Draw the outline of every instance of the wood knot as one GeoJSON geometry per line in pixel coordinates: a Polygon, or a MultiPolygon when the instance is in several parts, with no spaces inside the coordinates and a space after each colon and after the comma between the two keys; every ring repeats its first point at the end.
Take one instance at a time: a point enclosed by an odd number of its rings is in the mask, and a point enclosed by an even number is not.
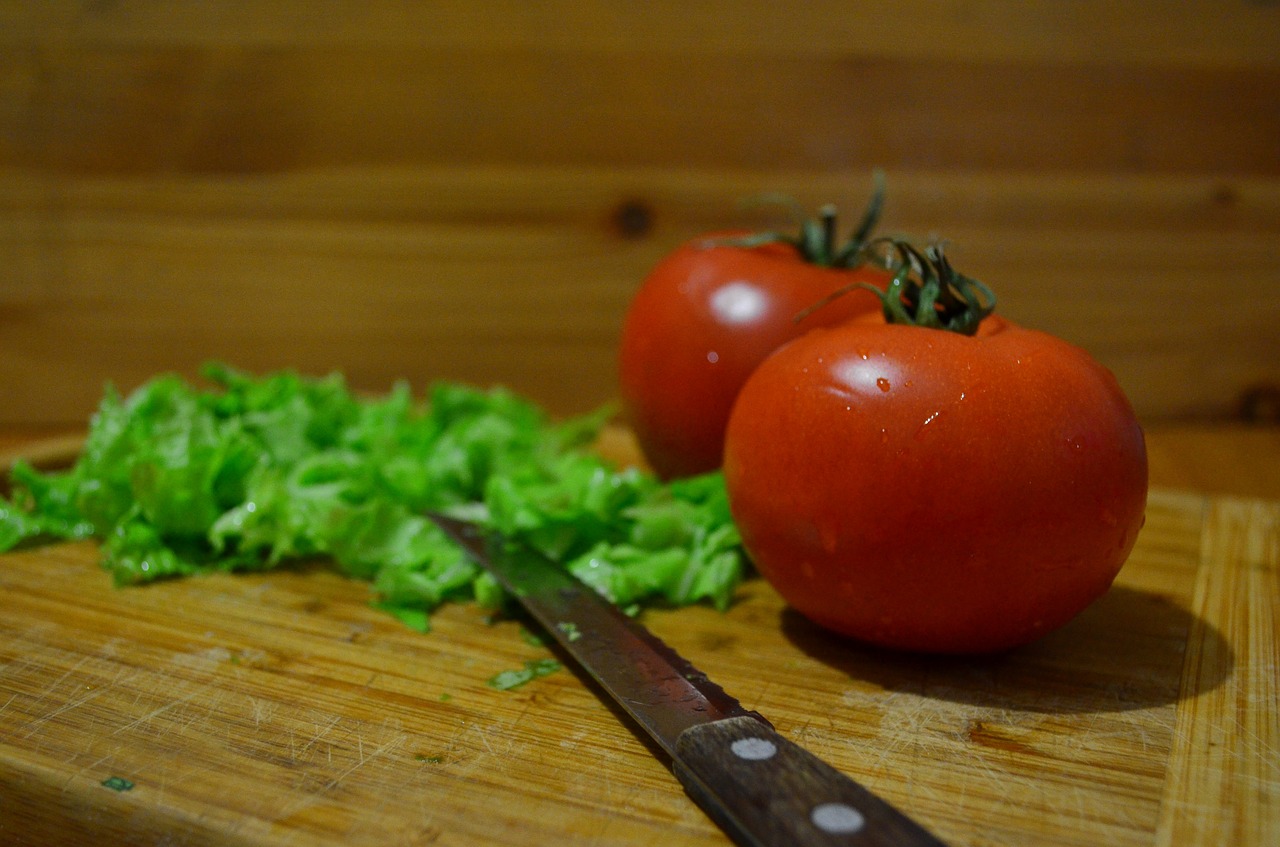
{"type": "Polygon", "coordinates": [[[1213,189],[1210,196],[1211,201],[1214,206],[1222,208],[1234,208],[1239,203],[1239,194],[1234,186],[1226,184],[1220,184],[1213,189]]]}
{"type": "Polygon", "coordinates": [[[1247,388],[1241,392],[1237,408],[1238,417],[1245,422],[1275,424],[1280,423],[1280,385],[1272,384],[1258,384],[1247,388]]]}
{"type": "Polygon", "coordinates": [[[654,214],[649,205],[641,201],[635,200],[624,200],[615,207],[611,219],[614,230],[622,237],[631,240],[642,238],[649,234],[653,227],[654,214]]]}

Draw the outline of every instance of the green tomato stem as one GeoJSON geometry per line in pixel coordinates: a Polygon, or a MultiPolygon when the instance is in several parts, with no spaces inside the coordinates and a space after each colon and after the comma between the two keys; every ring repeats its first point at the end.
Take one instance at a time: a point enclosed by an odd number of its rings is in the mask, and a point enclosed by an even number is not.
{"type": "Polygon", "coordinates": [[[784,205],[795,213],[799,221],[800,232],[797,236],[772,231],[748,234],[740,237],[714,240],[709,244],[752,248],[774,243],[790,244],[804,261],[822,267],[850,269],[864,263],[866,256],[864,250],[880,216],[884,201],[885,183],[884,173],[878,170],[873,173],[873,193],[859,225],[844,244],[838,244],[837,207],[833,204],[824,205],[819,211],[817,218],[805,218],[802,213],[796,213],[797,206],[790,198],[772,196],[765,199],[769,202],[784,205]]]}
{"type": "Polygon", "coordinates": [[[883,291],[865,282],[853,283],[831,293],[797,315],[794,321],[799,322],[827,304],[855,290],[866,289],[880,298],[885,319],[889,323],[949,331],[967,335],[975,334],[981,321],[995,310],[996,296],[989,287],[977,280],[957,272],[946,257],[941,244],[934,244],[922,250],[901,238],[880,238],[868,243],[863,250],[864,257],[887,246],[893,252],[886,264],[894,274],[883,291]]]}

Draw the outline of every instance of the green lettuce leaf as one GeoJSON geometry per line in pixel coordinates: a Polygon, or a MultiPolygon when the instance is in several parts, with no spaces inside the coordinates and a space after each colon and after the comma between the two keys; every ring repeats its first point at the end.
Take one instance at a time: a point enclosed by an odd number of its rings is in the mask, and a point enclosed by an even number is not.
{"type": "Polygon", "coordinates": [[[12,500],[0,500],[0,550],[46,539],[100,538],[103,566],[120,585],[215,571],[265,570],[308,558],[328,561],[343,574],[370,582],[378,605],[418,629],[428,628],[427,613],[446,602],[477,602],[491,609],[503,606],[503,593],[424,514],[426,510],[448,511],[533,547],[622,606],[707,602],[725,608],[744,572],[745,562],[718,473],[665,485],[642,471],[614,468],[588,449],[612,410],[607,408],[566,421],[554,421],[538,406],[506,389],[437,383],[419,403],[403,383],[379,398],[354,394],[339,373],[316,379],[287,370],[258,377],[216,362],[202,371],[209,385],[199,388],[174,375],[161,375],[125,397],[108,385],[76,464],[66,471],[42,473],[20,462],[12,471],[12,500]]]}

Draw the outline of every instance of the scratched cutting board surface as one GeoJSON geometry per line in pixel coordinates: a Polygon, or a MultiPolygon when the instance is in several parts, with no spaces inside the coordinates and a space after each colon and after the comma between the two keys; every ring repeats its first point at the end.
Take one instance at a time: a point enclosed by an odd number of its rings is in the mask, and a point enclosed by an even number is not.
{"type": "MultiPolygon", "coordinates": [[[[131,589],[112,589],[90,542],[31,549],[0,557],[0,842],[22,844],[62,843],[439,845],[726,845],[646,744],[572,670],[561,670],[514,691],[496,691],[485,680],[550,653],[526,637],[518,621],[491,622],[473,606],[450,606],[435,616],[430,634],[415,633],[369,605],[369,588],[315,566],[251,576],[210,576],[131,589]]],[[[894,656],[827,636],[787,610],[767,584],[752,580],[727,614],[699,608],[647,613],[651,627],[782,732],[864,782],[954,844],[1132,845],[1275,844],[1277,837],[1276,607],[1280,504],[1154,491],[1141,540],[1112,592],[1064,629],[1010,656],[965,660],[894,656]]]]}

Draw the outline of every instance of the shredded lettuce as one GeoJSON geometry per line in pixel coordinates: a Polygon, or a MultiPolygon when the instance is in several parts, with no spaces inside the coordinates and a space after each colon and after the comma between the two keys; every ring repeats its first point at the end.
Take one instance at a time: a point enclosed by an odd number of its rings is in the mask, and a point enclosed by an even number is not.
{"type": "Polygon", "coordinates": [[[20,463],[11,471],[12,500],[0,499],[0,551],[41,540],[99,538],[103,565],[119,586],[213,571],[265,570],[303,559],[323,559],[348,576],[371,582],[375,604],[417,629],[427,629],[429,613],[444,602],[476,602],[495,609],[503,603],[503,593],[425,516],[424,510],[447,511],[532,546],[624,608],[706,602],[725,609],[744,573],[745,562],[719,473],[667,484],[637,469],[614,467],[588,450],[609,410],[556,422],[535,404],[505,389],[437,383],[419,403],[404,384],[375,399],[353,393],[339,373],[315,379],[288,370],[257,377],[222,364],[209,364],[202,373],[211,386],[201,389],[174,375],[158,376],[125,397],[108,385],[77,462],[69,470],[45,473],[20,463]]]}
{"type": "Polygon", "coordinates": [[[549,659],[527,660],[522,669],[502,671],[488,680],[487,684],[496,690],[507,691],[519,688],[535,679],[557,672],[563,667],[556,659],[549,659]]]}

